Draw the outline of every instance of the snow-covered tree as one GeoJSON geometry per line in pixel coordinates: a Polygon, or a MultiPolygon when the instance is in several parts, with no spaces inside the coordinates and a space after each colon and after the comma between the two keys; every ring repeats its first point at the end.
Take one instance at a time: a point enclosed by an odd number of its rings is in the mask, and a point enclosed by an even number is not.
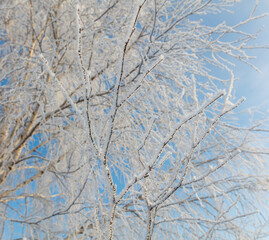
{"type": "Polygon", "coordinates": [[[249,63],[248,49],[252,48],[250,40],[256,37],[256,33],[243,32],[241,27],[260,17],[250,9],[249,17],[234,25],[227,25],[224,20],[210,25],[202,22],[206,19],[217,19],[223,11],[229,11],[236,1],[232,0],[17,0],[2,0],[0,6],[0,52],[1,56],[0,79],[0,233],[3,239],[25,237],[32,239],[225,239],[259,239],[266,236],[268,216],[266,205],[268,198],[268,176],[266,172],[269,151],[266,147],[266,126],[261,122],[249,121],[248,127],[239,121],[237,108],[245,99],[235,98],[232,91],[235,79],[233,67],[237,60],[249,63]]]}

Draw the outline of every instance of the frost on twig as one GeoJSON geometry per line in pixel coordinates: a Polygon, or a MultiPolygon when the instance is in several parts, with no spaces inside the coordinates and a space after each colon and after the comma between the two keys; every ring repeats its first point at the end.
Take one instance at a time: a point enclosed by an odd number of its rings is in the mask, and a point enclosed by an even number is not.
{"type": "Polygon", "coordinates": [[[254,43],[260,31],[248,27],[251,21],[258,21],[263,15],[257,15],[257,5],[244,17],[241,13],[231,14],[235,0],[192,0],[170,1],[151,0],[127,1],[72,0],[66,1],[30,1],[2,1],[0,9],[0,37],[1,65],[0,105],[0,239],[18,238],[57,239],[207,239],[256,239],[267,237],[268,221],[268,168],[268,122],[266,118],[257,120],[263,113],[254,109],[241,116],[238,108],[245,99],[235,95],[235,80],[241,81],[232,70],[236,67],[238,60],[252,66],[254,43]]]}

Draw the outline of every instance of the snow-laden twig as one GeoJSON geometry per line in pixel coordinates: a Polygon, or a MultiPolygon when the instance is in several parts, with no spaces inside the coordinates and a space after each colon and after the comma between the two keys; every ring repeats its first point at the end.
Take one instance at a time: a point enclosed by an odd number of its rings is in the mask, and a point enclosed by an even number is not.
{"type": "Polygon", "coordinates": [[[181,222],[190,221],[194,221],[208,223],[215,224],[213,225],[223,224],[234,221],[235,219],[242,218],[258,213],[259,212],[256,211],[252,212],[244,214],[230,218],[223,220],[220,221],[212,220],[204,218],[194,218],[190,217],[188,218],[186,217],[170,219],[165,219],[157,222],[154,224],[158,225],[162,223],[166,223],[178,221],[181,222]]]}
{"type": "MultiPolygon", "coordinates": [[[[193,144],[192,148],[190,152],[185,158],[181,160],[184,164],[184,168],[182,172],[181,176],[178,182],[174,187],[170,188],[171,184],[166,187],[159,196],[155,199],[154,203],[151,207],[153,208],[159,205],[167,199],[182,186],[186,176],[192,156],[196,148],[202,141],[207,135],[210,131],[211,128],[217,123],[220,118],[240,105],[244,100],[245,99],[241,99],[234,105],[224,111],[220,111],[222,112],[212,121],[210,125],[203,134],[202,134],[197,142],[193,144]]],[[[206,174],[201,177],[197,179],[190,180],[188,183],[189,184],[199,181],[203,179],[220,168],[224,166],[227,162],[234,158],[234,157],[242,151],[238,149],[234,155],[232,155],[225,161],[221,164],[207,172],[206,174]]],[[[175,178],[173,178],[172,181],[175,181],[175,178]]],[[[186,185],[186,183],[183,184],[186,185]]]]}
{"type": "Polygon", "coordinates": [[[82,24],[80,18],[80,7],[78,3],[76,6],[76,15],[77,35],[77,51],[79,62],[80,70],[82,74],[81,73],[81,78],[83,83],[84,93],[84,111],[87,133],[90,139],[90,141],[92,145],[95,150],[97,156],[99,151],[95,143],[92,132],[92,123],[91,118],[89,114],[89,98],[91,94],[91,86],[89,76],[83,63],[82,52],[82,24]]]}
{"type": "Polygon", "coordinates": [[[147,176],[149,174],[160,155],[165,146],[172,140],[177,131],[179,131],[181,127],[193,118],[202,112],[209,106],[223,96],[225,92],[223,91],[214,96],[214,97],[206,101],[200,108],[188,115],[183,118],[181,122],[176,125],[170,133],[169,133],[160,146],[157,152],[158,152],[157,156],[153,158],[150,165],[147,166],[139,175],[134,177],[125,187],[121,192],[117,198],[117,202],[121,200],[131,187],[136,183],[147,176]]]}
{"type": "Polygon", "coordinates": [[[60,88],[63,94],[72,107],[76,113],[78,113],[79,116],[81,116],[81,112],[77,107],[73,100],[70,97],[68,93],[61,83],[55,75],[55,74],[51,69],[48,62],[45,58],[41,52],[39,56],[46,68],[49,74],[52,78],[53,79],[54,79],[60,88]]]}

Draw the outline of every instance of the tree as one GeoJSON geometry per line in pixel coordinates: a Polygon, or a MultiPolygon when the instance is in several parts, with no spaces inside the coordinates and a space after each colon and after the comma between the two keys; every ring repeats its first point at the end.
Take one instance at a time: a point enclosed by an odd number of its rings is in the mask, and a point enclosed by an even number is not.
{"type": "Polygon", "coordinates": [[[245,33],[239,28],[263,16],[255,16],[255,7],[249,18],[233,26],[222,23],[209,26],[203,23],[203,19],[226,10],[234,5],[235,0],[193,0],[173,1],[159,0],[123,1],[27,0],[10,0],[1,2],[1,58],[0,181],[1,237],[42,239],[260,239],[266,236],[267,217],[265,213],[268,196],[268,151],[266,147],[266,128],[261,121],[250,121],[249,126],[241,126],[236,109],[245,99],[236,100],[232,94],[234,79],[232,64],[237,60],[250,64],[247,52],[256,33],[245,33]]]}

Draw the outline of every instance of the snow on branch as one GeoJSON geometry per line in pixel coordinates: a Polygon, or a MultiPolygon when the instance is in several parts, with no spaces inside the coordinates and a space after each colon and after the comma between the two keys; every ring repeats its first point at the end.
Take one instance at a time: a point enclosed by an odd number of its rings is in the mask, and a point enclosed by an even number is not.
{"type": "Polygon", "coordinates": [[[77,107],[73,100],[70,97],[68,93],[61,83],[57,78],[51,69],[48,62],[45,58],[41,52],[39,56],[46,68],[49,74],[52,78],[53,79],[54,79],[60,88],[64,96],[65,96],[67,100],[74,110],[76,112],[81,116],[81,112],[80,111],[77,107]]]}

